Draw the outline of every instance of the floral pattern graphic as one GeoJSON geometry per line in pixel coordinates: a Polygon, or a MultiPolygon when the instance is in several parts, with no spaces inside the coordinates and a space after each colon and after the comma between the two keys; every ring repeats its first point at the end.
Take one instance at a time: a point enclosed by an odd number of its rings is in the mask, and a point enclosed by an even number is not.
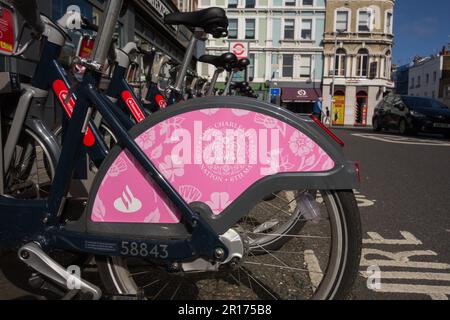
{"type": "Polygon", "coordinates": [[[109,170],[107,175],[111,177],[116,177],[120,175],[120,173],[125,172],[127,169],[128,168],[125,160],[120,156],[111,166],[109,170]]]}
{"type": "Polygon", "coordinates": [[[136,140],[136,142],[143,151],[147,150],[153,146],[156,140],[156,133],[154,129],[152,129],[148,131],[139,136],[136,140]]]}
{"type": "Polygon", "coordinates": [[[160,164],[159,168],[161,172],[166,178],[167,179],[172,182],[175,181],[175,177],[180,177],[184,175],[184,164],[180,163],[177,162],[179,161],[173,161],[171,155],[170,157],[169,155],[165,157],[165,162],[160,164]]]}
{"type": "MultiPolygon", "coordinates": [[[[135,138],[138,144],[162,174],[180,194],[187,203],[202,202],[208,205],[215,215],[220,215],[247,189],[266,176],[286,172],[324,172],[332,170],[335,166],[333,159],[316,143],[308,136],[295,128],[275,118],[252,111],[240,109],[225,108],[209,109],[190,111],[162,122],[135,138]],[[227,140],[229,130],[240,130],[253,132],[253,138],[244,140],[227,140]],[[210,139],[204,139],[208,128],[214,128],[216,133],[222,134],[222,138],[214,142],[210,139]],[[181,161],[173,158],[173,150],[181,150],[184,157],[190,155],[192,161],[181,161]],[[177,128],[188,133],[183,140],[172,139],[172,135],[177,128]],[[225,159],[222,163],[209,156],[215,148],[219,153],[218,159],[225,159]],[[245,161],[238,163],[239,153],[245,161]],[[239,141],[238,147],[232,147],[239,141]],[[211,164],[208,159],[214,159],[211,164]],[[219,142],[224,141],[223,147],[219,142]]],[[[141,167],[128,151],[123,151],[112,164],[107,173],[102,179],[97,190],[91,190],[96,194],[90,215],[93,222],[128,223],[148,223],[175,224],[180,222],[180,214],[167,197],[141,167]],[[141,202],[139,206],[137,200],[141,202]]]]}
{"type": "Polygon", "coordinates": [[[223,211],[231,202],[230,199],[230,195],[226,192],[215,192],[211,194],[211,196],[210,201],[205,202],[208,204],[208,205],[216,215],[221,213],[219,212],[223,211]]]}
{"type": "Polygon", "coordinates": [[[292,135],[289,141],[289,145],[290,149],[294,155],[301,157],[308,156],[314,150],[315,144],[311,139],[302,133],[298,131],[295,131],[292,135]]]}

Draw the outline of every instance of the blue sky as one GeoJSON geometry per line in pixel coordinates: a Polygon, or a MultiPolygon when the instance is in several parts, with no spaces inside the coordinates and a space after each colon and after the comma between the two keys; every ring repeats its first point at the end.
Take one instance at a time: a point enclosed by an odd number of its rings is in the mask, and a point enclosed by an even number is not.
{"type": "Polygon", "coordinates": [[[427,55],[439,52],[443,45],[450,42],[450,0],[397,0],[394,12],[394,22],[395,44],[393,54],[393,63],[398,64],[403,64],[407,63],[416,55],[427,55]]]}

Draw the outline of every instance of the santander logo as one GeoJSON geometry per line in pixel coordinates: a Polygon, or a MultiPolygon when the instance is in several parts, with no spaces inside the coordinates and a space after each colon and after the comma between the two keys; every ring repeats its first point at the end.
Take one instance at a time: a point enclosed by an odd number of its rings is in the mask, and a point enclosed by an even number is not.
{"type": "Polygon", "coordinates": [[[128,107],[130,111],[133,115],[135,119],[139,122],[144,121],[145,117],[139,106],[129,91],[123,91],[121,95],[123,100],[128,107]]]}
{"type": "MultiPolygon", "coordinates": [[[[69,118],[73,117],[72,116],[76,101],[74,97],[72,97],[66,102],[67,97],[68,93],[68,89],[65,83],[61,80],[56,80],[53,84],[53,88],[54,92],[58,98],[58,99],[69,118]]],[[[90,147],[94,145],[95,141],[95,137],[89,127],[85,134],[83,141],[84,145],[90,147]]]]}

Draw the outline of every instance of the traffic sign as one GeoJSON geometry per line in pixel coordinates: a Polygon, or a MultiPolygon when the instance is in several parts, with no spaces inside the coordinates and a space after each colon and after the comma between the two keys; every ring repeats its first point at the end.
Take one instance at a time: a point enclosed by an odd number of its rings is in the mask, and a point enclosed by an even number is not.
{"type": "Polygon", "coordinates": [[[279,88],[271,88],[270,91],[270,95],[275,96],[280,96],[281,94],[281,89],[279,88]]]}

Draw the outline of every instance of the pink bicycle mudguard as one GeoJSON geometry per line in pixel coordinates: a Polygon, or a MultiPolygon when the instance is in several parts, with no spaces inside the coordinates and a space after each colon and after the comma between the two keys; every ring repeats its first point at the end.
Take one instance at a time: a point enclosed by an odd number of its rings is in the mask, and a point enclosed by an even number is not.
{"type": "MultiPolygon", "coordinates": [[[[223,108],[207,108],[174,114],[137,135],[136,142],[159,170],[188,203],[199,202],[207,204],[215,215],[219,216],[246,190],[260,180],[273,175],[292,172],[321,173],[329,172],[335,168],[335,161],[311,138],[288,123],[261,112],[233,107],[223,108]]],[[[87,214],[91,221],[97,223],[128,223],[175,224],[179,222],[179,215],[152,180],[140,167],[128,151],[120,151],[110,163],[109,167],[102,169],[103,175],[98,178],[87,214]]]]}

